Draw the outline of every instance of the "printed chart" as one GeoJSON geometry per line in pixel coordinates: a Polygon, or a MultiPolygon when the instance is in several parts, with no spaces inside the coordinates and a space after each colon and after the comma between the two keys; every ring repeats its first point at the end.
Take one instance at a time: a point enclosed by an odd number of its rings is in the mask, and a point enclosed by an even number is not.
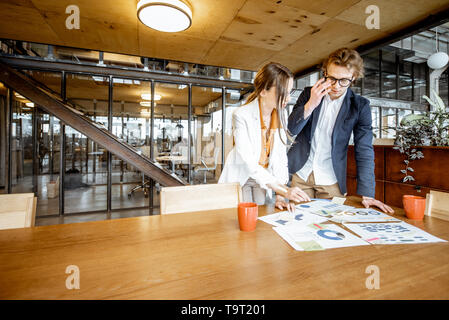
{"type": "Polygon", "coordinates": [[[296,250],[303,251],[311,251],[342,247],[369,245],[369,243],[339,227],[333,224],[322,224],[314,223],[307,225],[295,225],[274,227],[273,229],[296,250]]]}
{"type": "Polygon", "coordinates": [[[329,219],[338,223],[353,222],[357,223],[370,222],[400,222],[401,220],[395,218],[387,214],[378,211],[373,209],[361,209],[353,208],[348,210],[336,213],[334,213],[332,218],[329,219]]]}
{"type": "Polygon", "coordinates": [[[345,224],[343,225],[360,236],[365,240],[373,244],[412,244],[421,243],[444,242],[448,242],[438,238],[418,228],[404,222],[400,222],[398,223],[373,223],[351,224],[345,224]]]}
{"type": "Polygon", "coordinates": [[[344,205],[337,204],[332,202],[324,201],[311,201],[311,202],[299,204],[296,207],[297,209],[304,210],[317,215],[329,218],[336,214],[341,213],[348,210],[353,209],[353,207],[344,205]]]}
{"type": "Polygon", "coordinates": [[[275,226],[288,226],[292,224],[298,224],[298,223],[306,225],[313,223],[321,223],[327,221],[326,218],[309,213],[309,212],[296,209],[295,213],[291,213],[287,211],[284,211],[264,216],[258,218],[258,219],[275,226]]]}

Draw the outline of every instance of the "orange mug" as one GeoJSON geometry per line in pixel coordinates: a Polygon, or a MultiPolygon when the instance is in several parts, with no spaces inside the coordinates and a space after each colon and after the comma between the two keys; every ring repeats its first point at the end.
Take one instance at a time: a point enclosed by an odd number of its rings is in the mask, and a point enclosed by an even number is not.
{"type": "Polygon", "coordinates": [[[258,207],[256,203],[248,202],[243,202],[238,204],[238,218],[240,230],[245,231],[251,231],[255,230],[258,216],[258,207]]]}
{"type": "Polygon", "coordinates": [[[410,195],[403,195],[403,205],[407,218],[414,220],[423,220],[425,209],[426,202],[426,198],[418,196],[410,195]]]}

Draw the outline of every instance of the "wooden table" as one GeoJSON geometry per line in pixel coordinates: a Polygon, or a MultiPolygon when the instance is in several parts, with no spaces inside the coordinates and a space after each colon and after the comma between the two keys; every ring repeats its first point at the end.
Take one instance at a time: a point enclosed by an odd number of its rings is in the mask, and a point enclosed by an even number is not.
{"type": "MultiPolygon", "coordinates": [[[[295,251],[273,231],[270,225],[259,221],[254,232],[239,232],[236,209],[157,216],[151,216],[0,231],[0,299],[412,299],[449,299],[449,243],[389,245],[376,245],[331,249],[323,251],[305,252],[295,251]],[[66,285],[66,267],[75,264],[80,270],[80,289],[67,290],[66,285]],[[377,265],[380,271],[380,289],[367,289],[365,283],[370,274],[364,272],[369,265],[377,265]]],[[[396,216],[445,240],[449,240],[449,222],[428,217],[422,222],[414,222],[406,219],[401,210],[397,210],[396,216]]],[[[274,212],[274,208],[264,206],[259,209],[260,215],[274,212]]],[[[352,200],[345,202],[351,205],[360,205],[352,200]]]]}

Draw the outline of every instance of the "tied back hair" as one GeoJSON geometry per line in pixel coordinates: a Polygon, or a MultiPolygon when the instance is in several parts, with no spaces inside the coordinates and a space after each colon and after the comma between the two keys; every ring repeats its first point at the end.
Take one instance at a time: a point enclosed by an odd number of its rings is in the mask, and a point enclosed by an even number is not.
{"type": "MultiPolygon", "coordinates": [[[[246,105],[258,98],[260,94],[264,89],[269,90],[275,85],[276,99],[277,103],[276,108],[278,115],[278,126],[283,129],[287,138],[290,143],[293,142],[293,138],[287,127],[287,118],[285,110],[283,110],[282,105],[285,99],[288,95],[288,82],[290,78],[294,78],[292,72],[286,67],[278,63],[270,62],[260,69],[255,76],[254,85],[255,90],[250,95],[247,100],[246,105]]],[[[284,145],[287,145],[279,131],[278,133],[284,145]]]]}

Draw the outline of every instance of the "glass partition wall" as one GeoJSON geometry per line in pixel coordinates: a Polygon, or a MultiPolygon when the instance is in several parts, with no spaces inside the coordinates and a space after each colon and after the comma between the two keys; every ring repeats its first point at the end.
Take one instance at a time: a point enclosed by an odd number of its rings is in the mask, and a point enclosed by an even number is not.
{"type": "MultiPolygon", "coordinates": [[[[177,83],[138,78],[134,79],[92,74],[38,70],[21,70],[56,94],[61,96],[71,107],[79,111],[123,141],[138,149],[141,154],[152,159],[190,184],[217,183],[222,169],[223,162],[232,147],[232,112],[242,103],[243,89],[228,89],[224,87],[203,86],[182,82],[177,83]]],[[[36,105],[12,91],[11,104],[7,100],[8,87],[2,84],[0,88],[1,122],[6,124],[6,109],[11,108],[11,138],[2,135],[0,189],[2,193],[23,192],[34,192],[38,198],[37,217],[46,217],[88,213],[107,213],[125,210],[135,210],[144,214],[153,214],[158,212],[160,186],[129,164],[113,155],[109,155],[107,150],[75,129],[63,123],[36,105]],[[5,165],[6,147],[5,139],[11,142],[11,188],[7,186],[8,169],[5,165]]],[[[9,129],[2,125],[5,134],[9,129]]]]}

